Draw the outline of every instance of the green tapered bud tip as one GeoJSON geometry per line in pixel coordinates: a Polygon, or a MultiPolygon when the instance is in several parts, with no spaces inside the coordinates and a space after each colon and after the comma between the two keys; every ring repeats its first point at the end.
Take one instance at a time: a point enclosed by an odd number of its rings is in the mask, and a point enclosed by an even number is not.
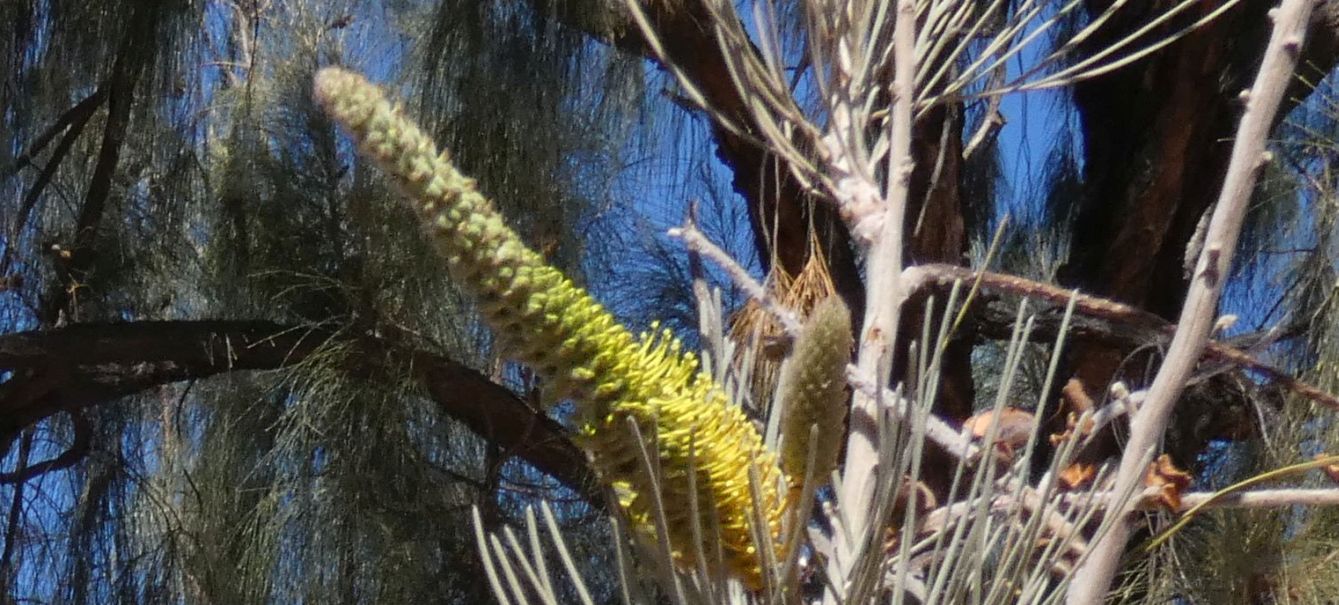
{"type": "Polygon", "coordinates": [[[783,368],[785,392],[780,394],[785,406],[781,425],[782,437],[781,465],[791,480],[796,483],[804,478],[809,452],[814,450],[814,478],[822,485],[837,463],[840,440],[831,438],[843,430],[846,416],[845,371],[853,342],[850,313],[839,297],[831,296],[821,302],[812,310],[796,343],[791,358],[783,368]],[[811,428],[814,424],[818,426],[817,441],[811,440],[811,428]]]}
{"type": "Polygon", "coordinates": [[[314,78],[314,97],[324,106],[333,95],[333,91],[343,88],[342,83],[352,77],[357,77],[357,74],[338,67],[327,67],[319,69],[314,78]]]}
{"type": "Polygon", "coordinates": [[[319,70],[314,79],[313,96],[317,103],[338,120],[356,126],[372,113],[378,102],[385,102],[384,96],[379,89],[360,74],[338,67],[327,67],[319,70]]]}

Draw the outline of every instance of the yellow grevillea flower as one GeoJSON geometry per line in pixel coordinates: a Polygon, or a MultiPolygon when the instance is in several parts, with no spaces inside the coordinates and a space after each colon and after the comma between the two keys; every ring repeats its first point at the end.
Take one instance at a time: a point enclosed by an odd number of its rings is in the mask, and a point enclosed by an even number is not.
{"type": "MultiPolygon", "coordinates": [[[[356,73],[329,67],[316,74],[315,99],[358,140],[362,152],[390,174],[418,212],[453,277],[474,295],[505,352],[533,367],[544,378],[550,400],[569,398],[576,402],[577,442],[588,452],[598,473],[619,495],[620,504],[643,533],[651,533],[653,480],[643,469],[628,422],[632,420],[646,437],[655,436],[654,446],[661,472],[660,487],[672,550],[681,565],[693,563],[690,468],[696,483],[698,510],[715,513],[728,569],[751,589],[761,586],[758,549],[751,530],[752,509],[750,467],[756,468],[767,527],[759,533],[769,537],[780,555],[781,520],[786,504],[781,471],[754,426],[699,367],[695,356],[682,352],[679,342],[667,333],[634,337],[593,299],[526,246],[476,188],[474,180],[462,175],[422,132],[389,103],[381,90],[356,73]]],[[[708,516],[698,520],[704,532],[714,527],[708,516]]]]}

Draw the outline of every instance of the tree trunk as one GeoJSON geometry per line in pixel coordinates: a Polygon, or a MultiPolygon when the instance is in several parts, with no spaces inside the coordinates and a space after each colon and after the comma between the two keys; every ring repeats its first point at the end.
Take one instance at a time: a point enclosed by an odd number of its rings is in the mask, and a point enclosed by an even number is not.
{"type": "MultiPolygon", "coordinates": [[[[1172,321],[1178,316],[1187,287],[1186,251],[1200,222],[1218,195],[1241,108],[1240,94],[1248,86],[1261,57],[1259,51],[1272,26],[1266,14],[1275,3],[1255,1],[1244,3],[1151,57],[1121,70],[1074,85],[1074,100],[1081,119],[1084,155],[1084,192],[1073,215],[1073,248],[1060,276],[1063,284],[1138,307],[1172,321]]],[[[1070,374],[1079,378],[1092,398],[1100,402],[1111,380],[1144,381],[1145,376],[1118,373],[1130,350],[1081,340],[1073,343],[1070,374]]],[[[1306,46],[1302,63],[1315,82],[1335,65],[1336,51],[1332,8],[1313,24],[1314,40],[1306,46]]],[[[1132,32],[1148,20],[1145,11],[1127,8],[1084,46],[1090,52],[1132,32]]],[[[1306,95],[1300,84],[1279,115],[1279,120],[1306,95]]],[[[1203,434],[1185,449],[1197,452],[1212,435],[1203,434]]],[[[1164,30],[1169,33],[1203,15],[1195,14],[1164,30]]],[[[1110,2],[1089,2],[1090,14],[1101,12],[1110,2]]],[[[1171,432],[1189,434],[1188,427],[1173,427],[1171,432]]],[[[1205,4],[1203,12],[1217,7],[1205,4]]]]}

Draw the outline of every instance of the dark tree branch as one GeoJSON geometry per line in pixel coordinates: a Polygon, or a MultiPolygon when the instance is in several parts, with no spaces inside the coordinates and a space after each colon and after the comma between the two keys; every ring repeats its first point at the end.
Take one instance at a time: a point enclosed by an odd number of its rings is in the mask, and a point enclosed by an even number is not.
{"type": "Polygon", "coordinates": [[[571,443],[563,427],[526,404],[523,400],[481,374],[437,353],[412,349],[374,336],[356,336],[262,321],[151,321],[116,324],[78,324],[65,328],[0,335],[0,369],[13,372],[11,379],[0,384],[0,434],[7,444],[20,431],[58,413],[107,403],[161,385],[236,371],[281,369],[301,362],[335,338],[350,342],[358,349],[357,366],[344,369],[355,374],[376,376],[386,362],[413,368],[414,377],[445,414],[582,495],[595,506],[603,502],[582,452],[571,443]]]}
{"type": "Polygon", "coordinates": [[[55,122],[35,138],[26,151],[14,160],[12,164],[4,170],[2,178],[12,177],[25,167],[32,165],[32,158],[38,154],[58,135],[70,128],[77,131],[85,124],[95,111],[106,99],[106,88],[101,86],[94,92],[60,115],[55,122]]]}
{"type": "Polygon", "coordinates": [[[89,451],[91,444],[91,427],[87,419],[81,413],[75,412],[72,416],[74,428],[74,442],[57,457],[33,464],[28,464],[26,452],[31,446],[31,432],[25,433],[20,464],[14,472],[0,473],[0,484],[13,484],[22,483],[40,475],[70,467],[82,460],[89,451]]]}
{"type": "MultiPolygon", "coordinates": [[[[739,91],[714,33],[711,12],[702,1],[674,2],[659,0],[645,2],[643,7],[659,37],[666,56],[655,57],[619,1],[586,0],[584,4],[551,0],[530,0],[541,15],[551,17],[615,47],[673,65],[697,85],[710,109],[739,127],[737,131],[712,123],[718,158],[733,171],[733,187],[745,201],[757,251],[765,266],[773,260],[792,277],[802,271],[809,258],[809,229],[816,226],[836,291],[853,310],[863,309],[865,293],[847,229],[830,204],[813,202],[788,169],[751,134],[760,130],[739,91]],[[604,5],[603,11],[589,5],[604,5]]],[[[957,105],[935,107],[915,127],[908,219],[907,258],[920,262],[961,263],[967,247],[967,233],[978,227],[966,223],[961,185],[963,165],[962,108],[957,105]]],[[[974,398],[970,359],[973,342],[958,342],[945,354],[939,411],[964,419],[970,412],[974,398]]],[[[922,320],[921,309],[912,307],[904,315],[903,333],[913,333],[922,320]]],[[[906,356],[898,356],[892,375],[899,375],[906,356]]]]}
{"type": "Polygon", "coordinates": [[[48,324],[56,323],[61,312],[72,312],[73,291],[77,284],[83,282],[93,263],[92,249],[112,188],[112,181],[117,169],[129,126],[137,88],[143,74],[154,59],[155,45],[148,42],[157,28],[159,10],[145,2],[133,12],[118,47],[110,78],[102,89],[106,90],[108,110],[98,155],[77,219],[72,245],[72,256],[68,263],[57,264],[59,280],[54,284],[43,304],[43,321],[48,324]]]}
{"type": "MultiPolygon", "coordinates": [[[[24,197],[15,215],[10,234],[12,242],[17,242],[26,225],[33,209],[68,153],[97,108],[106,100],[105,87],[100,87],[98,91],[65,113],[52,128],[41,136],[24,156],[20,157],[14,166],[14,172],[30,162],[30,155],[35,153],[46,145],[51,137],[69,126],[24,197]]],[[[4,259],[0,262],[0,278],[9,272],[14,246],[6,246],[4,259]]]]}
{"type": "MultiPolygon", "coordinates": [[[[983,292],[1017,295],[1040,300],[1062,308],[1073,298],[1079,318],[1074,324],[1071,334],[1086,344],[1099,343],[1121,347],[1123,353],[1129,349],[1169,343],[1176,330],[1176,325],[1156,315],[1136,307],[1012,275],[976,271],[946,264],[927,264],[914,268],[920,285],[945,289],[957,282],[968,284],[977,283],[983,292]]],[[[1205,359],[1256,372],[1268,381],[1309,400],[1339,411],[1339,397],[1306,383],[1242,350],[1214,340],[1209,340],[1200,356],[1205,359]]],[[[979,327],[983,335],[1008,339],[1013,318],[1012,313],[995,311],[981,314],[982,322],[979,327]]],[[[1040,318],[1038,336],[1053,337],[1058,332],[1059,317],[1040,318]]]]}
{"type": "MultiPolygon", "coordinates": [[[[21,483],[14,486],[6,523],[6,529],[3,551],[0,555],[0,594],[11,594],[10,587],[17,575],[13,566],[13,555],[20,541],[19,534],[19,528],[22,516],[25,485],[21,483]]],[[[27,466],[33,442],[33,431],[26,431],[22,437],[16,463],[19,468],[27,466]]]]}

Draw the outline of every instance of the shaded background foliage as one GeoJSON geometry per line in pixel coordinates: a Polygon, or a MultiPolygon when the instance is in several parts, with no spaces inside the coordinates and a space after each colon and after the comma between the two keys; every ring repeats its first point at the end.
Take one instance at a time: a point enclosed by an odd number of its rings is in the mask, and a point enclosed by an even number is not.
{"type": "MultiPolygon", "coordinates": [[[[4,292],[5,331],[83,323],[191,318],[272,320],[287,330],[374,336],[450,357],[521,390],[527,388],[517,370],[494,362],[487,341],[408,216],[390,203],[387,184],[360,163],[309,99],[311,74],[330,60],[353,63],[417,93],[436,130],[527,236],[567,270],[580,276],[596,215],[613,203],[606,184],[626,152],[635,113],[641,111],[642,65],[536,19],[523,5],[467,3],[202,3],[8,3],[4,131],[7,192],[27,201],[6,207],[5,276],[20,286],[4,292]],[[103,91],[104,101],[82,124],[57,133],[56,147],[71,140],[65,157],[54,147],[20,161],[41,129],[59,120],[67,101],[103,91]]],[[[5,540],[4,581],[8,598],[66,602],[469,601],[483,600],[465,511],[482,503],[501,521],[555,484],[450,421],[413,382],[412,359],[376,358],[332,339],[284,371],[165,385],[83,413],[92,445],[79,465],[6,492],[15,504],[5,540]]],[[[9,453],[19,466],[58,454],[73,438],[72,420],[58,416],[25,432],[9,453]]],[[[579,530],[589,524],[589,507],[575,502],[565,518],[579,530]]],[[[7,385],[27,377],[6,371],[7,385]]]]}
{"type": "MultiPolygon", "coordinates": [[[[502,1],[14,0],[0,3],[0,430],[6,481],[0,489],[0,591],[7,602],[474,602],[486,599],[466,513],[480,504],[490,525],[507,522],[540,497],[555,500],[577,554],[608,602],[616,595],[603,512],[556,426],[522,413],[536,386],[525,370],[496,360],[484,331],[382,179],[356,157],[310,100],[310,75],[326,63],[350,64],[393,88],[530,243],[636,326],[658,317],[685,334],[696,328],[687,260],[661,233],[699,199],[703,226],[760,275],[774,268],[798,275],[814,228],[838,293],[861,306],[860,267],[841,228],[760,151],[686,107],[615,4],[592,1],[502,1]],[[88,346],[56,350],[43,335],[86,334],[88,346]],[[50,460],[51,472],[11,475],[50,460]]],[[[914,261],[959,263],[977,259],[1006,210],[1015,221],[999,262],[1007,271],[1076,286],[1174,318],[1184,286],[1179,259],[1222,174],[1238,89],[1254,68],[1268,2],[1245,2],[1222,19],[1147,60],[1063,94],[1002,106],[1011,123],[962,162],[963,145],[997,109],[985,99],[954,102],[918,125],[911,218],[927,217],[908,243],[914,261]]],[[[1330,89],[1298,87],[1292,117],[1277,130],[1279,157],[1261,185],[1224,311],[1243,317],[1228,336],[1331,391],[1336,391],[1335,234],[1335,107],[1330,89]]],[[[1292,595],[1323,600],[1339,593],[1333,510],[1213,514],[1165,555],[1134,566],[1124,594],[1131,601],[1178,596],[1202,602],[1270,602],[1292,595]]],[[[1225,372],[1188,395],[1171,438],[1179,462],[1213,485],[1336,447],[1332,417],[1248,373],[1225,372]]],[[[998,337],[986,312],[948,358],[942,412],[960,419],[992,395],[998,337]]],[[[1099,397],[1113,376],[1140,384],[1156,342],[1136,346],[1078,339],[1066,368],[1099,397]]],[[[673,60],[712,52],[699,3],[651,4],[673,60]]],[[[1313,85],[1335,64],[1333,24],[1322,19],[1306,56],[1313,85]]],[[[729,81],[710,60],[680,63],[707,84],[729,81]]],[[[1133,10],[1114,23],[1113,34],[1134,29],[1148,16],[1133,10]]],[[[728,87],[709,87],[717,107],[732,111],[728,87]]]]}

